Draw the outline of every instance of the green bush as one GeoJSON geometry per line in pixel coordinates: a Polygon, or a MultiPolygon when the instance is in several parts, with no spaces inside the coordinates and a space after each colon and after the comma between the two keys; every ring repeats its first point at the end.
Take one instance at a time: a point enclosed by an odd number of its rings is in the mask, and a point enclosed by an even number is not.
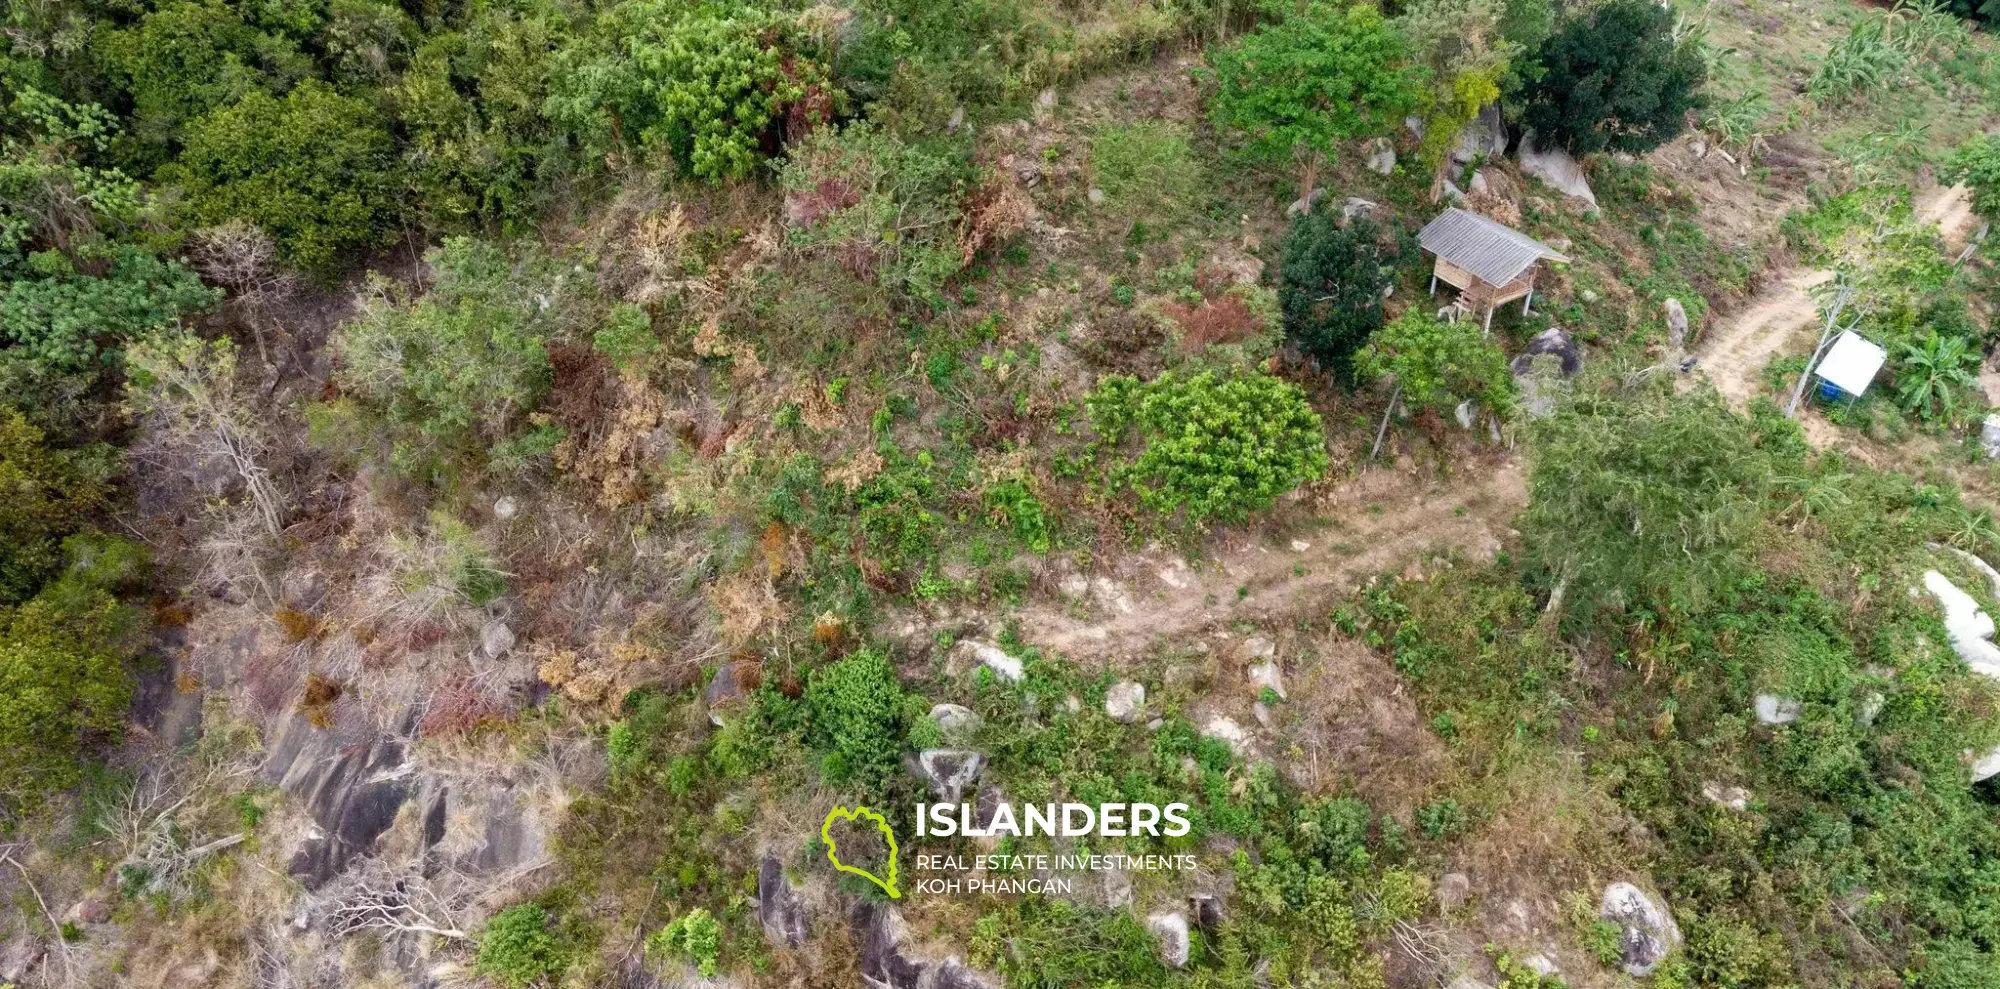
{"type": "Polygon", "coordinates": [[[1516,390],[1505,355],[1490,342],[1472,319],[1445,322],[1414,306],[1374,334],[1353,359],[1358,377],[1369,379],[1392,379],[1401,391],[1402,399],[1410,408],[1443,411],[1471,398],[1504,415],[1512,411],[1516,390]]]}
{"type": "Polygon", "coordinates": [[[1246,132],[1250,154],[1266,161],[1296,163],[1302,168],[1299,196],[1311,196],[1319,160],[1335,155],[1348,140],[1389,132],[1422,102],[1421,71],[1414,65],[1402,37],[1373,5],[1359,3],[1347,6],[1321,0],[1307,0],[1277,23],[1267,23],[1235,44],[1209,53],[1216,83],[1213,111],[1218,126],[1246,132]]]}
{"type": "Polygon", "coordinates": [[[827,764],[836,783],[852,780],[870,786],[899,771],[905,734],[904,693],[886,656],[877,650],[864,650],[810,672],[803,697],[809,724],[808,738],[811,743],[830,752],[827,764]]]}
{"type": "Polygon", "coordinates": [[[975,178],[967,148],[957,143],[935,141],[913,144],[862,121],[838,129],[822,127],[794,146],[780,171],[792,244],[836,258],[847,269],[925,299],[934,299],[945,280],[958,273],[966,259],[959,242],[964,197],[975,178]]]}
{"type": "Polygon", "coordinates": [[[1270,507],[1279,496],[1324,474],[1328,466],[1322,421],[1295,385],[1256,372],[1225,378],[1205,370],[1188,378],[1169,372],[1146,384],[1125,376],[1108,377],[1086,400],[1090,420],[1102,446],[1117,448],[1134,432],[1141,447],[1136,456],[1111,470],[1112,484],[1132,488],[1146,507],[1162,513],[1180,513],[1189,524],[1242,521],[1250,512],[1270,507]]]}
{"type": "Polygon", "coordinates": [[[1941,173],[1943,180],[1967,186],[1972,191],[1972,206],[1976,213],[1990,222],[2000,220],[2000,136],[1980,135],[1967,140],[1957,148],[1941,173]]]}
{"type": "Polygon", "coordinates": [[[1579,155],[1608,150],[1642,154],[1682,133],[1687,112],[1705,105],[1699,92],[1708,74],[1696,45],[1679,41],[1674,34],[1674,13],[1649,0],[1609,0],[1601,5],[1579,8],[1560,22],[1536,53],[1541,70],[1522,92],[1521,118],[1545,143],[1551,141],[1579,155]]]}
{"type": "Polygon", "coordinates": [[[792,42],[798,27],[787,16],[729,4],[692,8],[673,0],[627,0],[612,10],[603,23],[610,50],[587,56],[557,74],[557,90],[546,103],[549,115],[591,147],[609,151],[626,144],[667,155],[695,177],[716,180],[748,177],[762,161],[761,145],[788,113],[814,123],[829,120],[837,104],[823,68],[792,42]]]}
{"type": "Polygon", "coordinates": [[[716,974],[721,942],[720,924],[706,908],[695,907],[653,934],[647,940],[648,954],[679,959],[694,965],[701,976],[712,979],[716,974]]]}
{"type": "Polygon", "coordinates": [[[113,464],[108,447],[68,451],[51,450],[45,445],[42,431],[29,424],[19,411],[0,408],[0,518],[0,604],[18,604],[34,596],[57,573],[64,561],[62,546],[64,538],[85,528],[108,494],[113,464]]]}
{"type": "Polygon", "coordinates": [[[0,801],[17,811],[81,779],[84,761],[119,739],[131,694],[131,681],[123,662],[136,621],[133,611],[82,579],[65,587],[59,583],[46,595],[0,615],[0,801]]]}
{"type": "Polygon", "coordinates": [[[552,919],[542,905],[533,902],[515,905],[499,912],[489,919],[481,934],[474,968],[477,973],[492,977],[511,989],[520,989],[562,975],[571,964],[573,952],[551,928],[552,919]]]}
{"type": "Polygon", "coordinates": [[[553,375],[546,342],[566,330],[574,279],[547,258],[531,251],[516,258],[489,243],[453,237],[428,255],[436,276],[431,293],[415,300],[405,300],[387,280],[375,279],[357,317],[340,328],[333,343],[341,359],[338,376],[343,386],[378,408],[407,433],[431,443],[454,447],[476,436],[494,444],[506,438],[524,414],[541,403],[553,375]]]}
{"type": "Polygon", "coordinates": [[[326,84],[307,80],[281,99],[257,89],[197,120],[188,127],[185,150],[164,174],[185,189],[187,217],[196,224],[217,224],[235,217],[253,222],[275,238],[285,259],[301,268],[328,271],[349,251],[380,245],[395,234],[401,215],[402,169],[379,108],[366,101],[340,94],[326,84]]]}
{"type": "Polygon", "coordinates": [[[220,301],[222,292],[204,286],[194,274],[175,262],[163,261],[138,247],[122,246],[84,251],[85,260],[104,267],[101,276],[81,273],[68,258],[53,252],[33,255],[31,262],[44,276],[8,281],[0,291],[0,337],[55,372],[78,372],[115,356],[120,344],[147,331],[175,327],[184,316],[208,310],[220,301]]]}
{"type": "Polygon", "coordinates": [[[1342,224],[1337,214],[1326,209],[1315,209],[1297,218],[1284,238],[1278,294],[1286,333],[1302,350],[1342,376],[1352,375],[1352,356],[1383,323],[1383,293],[1393,282],[1393,267],[1404,259],[1403,247],[1394,241],[1386,245],[1383,228],[1364,216],[1342,224]]]}

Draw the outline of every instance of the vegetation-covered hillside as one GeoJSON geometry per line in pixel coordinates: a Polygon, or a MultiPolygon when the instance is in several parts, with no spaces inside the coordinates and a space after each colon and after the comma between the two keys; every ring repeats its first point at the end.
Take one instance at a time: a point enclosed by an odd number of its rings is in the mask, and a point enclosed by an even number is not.
{"type": "Polygon", "coordinates": [[[2000,7],[1924,0],[1406,0],[1402,2],[525,0],[12,0],[0,36],[0,892],[0,986],[279,989],[649,987],[1878,987],[2000,989],[2000,420],[1989,221],[2000,218],[2000,7]],[[1171,807],[1185,830],[977,835],[918,830],[920,803],[974,828],[1053,805],[1171,807]],[[1842,331],[1879,346],[1884,363],[1861,395],[1819,385],[1808,367],[1842,331]],[[1485,264],[1533,293],[1453,287],[1485,264]],[[1450,208],[1469,241],[1418,233],[1450,208]]]}

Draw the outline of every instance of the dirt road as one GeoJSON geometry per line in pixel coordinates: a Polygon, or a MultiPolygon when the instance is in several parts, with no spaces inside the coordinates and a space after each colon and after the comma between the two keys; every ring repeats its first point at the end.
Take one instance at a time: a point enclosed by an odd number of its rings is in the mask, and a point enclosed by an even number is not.
{"type": "Polygon", "coordinates": [[[1039,601],[1020,614],[1022,638],[1074,658],[1112,659],[1142,655],[1159,641],[1181,642],[1228,623],[1287,617],[1302,608],[1329,604],[1377,573],[1404,570],[1433,551],[1454,551],[1474,557],[1490,556],[1508,536],[1511,521],[1527,500],[1520,463],[1510,459],[1493,464],[1467,464],[1462,474],[1424,488],[1406,474],[1387,467],[1368,471],[1335,489],[1316,505],[1320,516],[1339,520],[1317,531],[1283,539],[1247,538],[1213,550],[1212,558],[1190,564],[1169,548],[1131,554],[1097,575],[1070,577],[1062,601],[1039,601]]]}
{"type": "MultiPolygon", "coordinates": [[[[1782,354],[1808,350],[1818,313],[1809,290],[1833,278],[1831,270],[1797,270],[1771,286],[1741,310],[1707,332],[1698,353],[1699,367],[1731,403],[1740,408],[1764,390],[1759,378],[1768,362],[1782,354]],[[1809,338],[1795,344],[1794,338],[1809,338]]],[[[1919,221],[1940,227],[1948,248],[1961,248],[1978,218],[1972,213],[1969,191],[1961,186],[1936,186],[1919,196],[1914,208],[1919,221]]]]}

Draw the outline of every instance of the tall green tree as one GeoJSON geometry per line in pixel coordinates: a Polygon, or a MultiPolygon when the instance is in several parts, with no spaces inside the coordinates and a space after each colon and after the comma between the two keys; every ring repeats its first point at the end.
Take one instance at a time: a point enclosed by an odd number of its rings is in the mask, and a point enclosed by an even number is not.
{"type": "Polygon", "coordinates": [[[1650,0],[1608,0],[1604,3],[1569,15],[1542,44],[1537,55],[1542,74],[1525,87],[1521,118],[1544,142],[1551,141],[1578,155],[1607,150],[1642,154],[1682,133],[1686,113],[1705,104],[1698,91],[1706,80],[1706,64],[1693,45],[1678,43],[1673,36],[1673,12],[1650,0]]]}
{"type": "Polygon", "coordinates": [[[1342,225],[1336,212],[1315,208],[1296,218],[1283,246],[1279,291],[1286,333],[1302,350],[1344,376],[1350,375],[1349,358],[1383,322],[1383,294],[1393,281],[1393,266],[1403,260],[1399,241],[1385,237],[1383,227],[1362,215],[1342,225]]]}
{"type": "Polygon", "coordinates": [[[1434,194],[1441,190],[1451,151],[1460,131],[1477,116],[1481,108],[1501,96],[1501,84],[1522,46],[1503,35],[1509,10],[1503,0],[1414,0],[1394,22],[1410,44],[1414,59],[1427,70],[1419,112],[1424,124],[1421,151],[1434,168],[1434,194]]]}
{"type": "MultiPolygon", "coordinates": [[[[1669,618],[1698,612],[1710,605],[1725,584],[1751,567],[1751,546],[1777,478],[1803,473],[1799,450],[1730,410],[1712,390],[1647,395],[1632,398],[1581,393],[1532,429],[1529,504],[1518,523],[1529,563],[1585,613],[1638,608],[1669,618]]],[[[1770,429],[1796,427],[1780,417],[1770,429]]]]}
{"type": "Polygon", "coordinates": [[[1301,202],[1310,203],[1319,164],[1336,153],[1343,142],[1388,131],[1422,102],[1423,69],[1412,61],[1407,43],[1372,5],[1343,6],[1323,0],[1312,0],[1277,24],[1264,25],[1235,44],[1210,55],[1217,88],[1212,111],[1219,126],[1247,132],[1250,152],[1261,158],[1282,160],[1288,157],[1299,167],[1301,202]]]}
{"type": "Polygon", "coordinates": [[[188,217],[198,224],[216,224],[236,217],[256,224],[276,239],[285,258],[301,268],[327,270],[347,251],[381,244],[393,236],[401,216],[401,164],[379,108],[368,101],[343,95],[326,84],[308,80],[281,98],[256,90],[200,119],[190,128],[184,153],[165,173],[185,189],[188,217]]]}
{"type": "Polygon", "coordinates": [[[1498,412],[1507,413],[1513,405],[1514,386],[1505,355],[1488,340],[1478,324],[1472,321],[1445,322],[1419,307],[1413,307],[1376,332],[1353,358],[1358,378],[1393,381],[1410,407],[1443,410],[1468,399],[1479,400],[1498,412]]]}

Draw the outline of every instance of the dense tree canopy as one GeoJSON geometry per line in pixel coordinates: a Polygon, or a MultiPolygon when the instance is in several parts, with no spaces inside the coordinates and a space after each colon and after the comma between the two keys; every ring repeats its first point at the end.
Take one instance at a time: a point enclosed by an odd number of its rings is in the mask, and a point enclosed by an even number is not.
{"type": "Polygon", "coordinates": [[[1561,21],[1536,54],[1542,72],[1524,87],[1521,121],[1541,136],[1579,155],[1608,150],[1642,153],[1682,133],[1687,112],[1704,104],[1699,90],[1706,80],[1706,67],[1698,51],[1674,39],[1672,11],[1648,0],[1609,0],[1572,13],[1561,21]]]}

